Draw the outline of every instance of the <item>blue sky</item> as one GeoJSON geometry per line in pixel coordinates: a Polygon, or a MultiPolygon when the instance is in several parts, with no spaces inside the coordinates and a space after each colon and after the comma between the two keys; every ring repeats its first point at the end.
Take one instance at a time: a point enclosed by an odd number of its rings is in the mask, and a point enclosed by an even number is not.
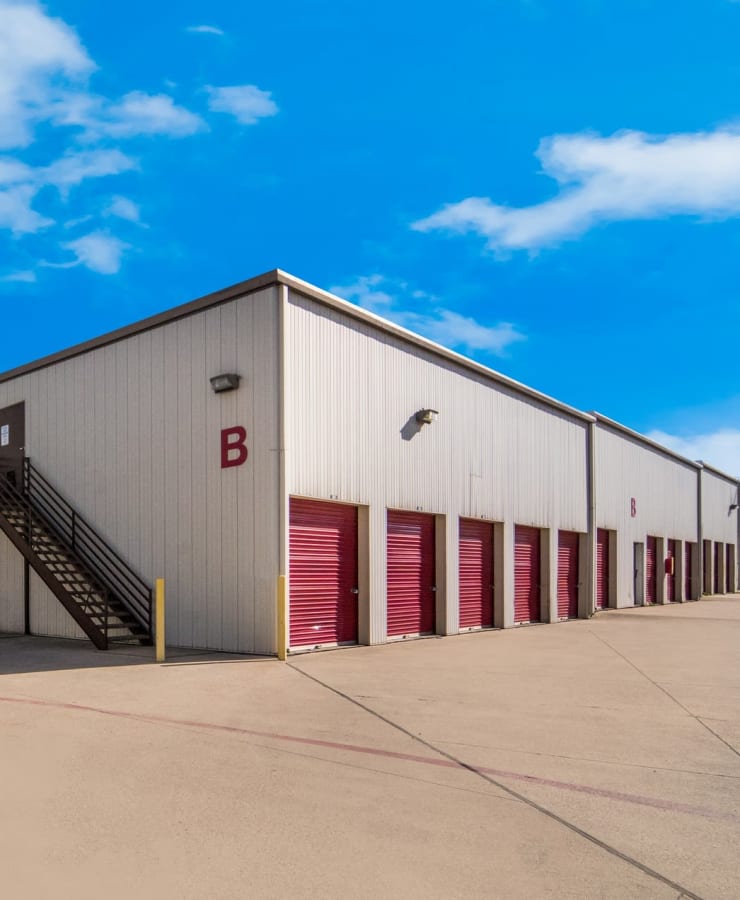
{"type": "Polygon", "coordinates": [[[156,4],[130,0],[124,7],[81,0],[0,0],[0,299],[4,312],[0,371],[277,266],[379,312],[579,408],[603,412],[688,454],[740,474],[740,263],[740,4],[725,0],[557,0],[462,0],[458,4],[313,2],[242,4],[220,0],[156,4]]]}

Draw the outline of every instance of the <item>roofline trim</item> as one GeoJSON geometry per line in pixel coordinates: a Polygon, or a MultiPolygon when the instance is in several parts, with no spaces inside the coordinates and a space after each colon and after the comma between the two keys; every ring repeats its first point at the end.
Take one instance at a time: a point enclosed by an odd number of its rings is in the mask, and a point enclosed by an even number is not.
{"type": "Polygon", "coordinates": [[[731,475],[709,464],[702,461],[696,461],[701,464],[702,468],[713,474],[723,478],[737,486],[740,485],[740,478],[731,475]]]}
{"type": "Polygon", "coordinates": [[[279,282],[297,292],[355,318],[404,341],[418,346],[502,385],[520,394],[563,412],[572,417],[587,422],[595,421],[593,416],[513,379],[471,359],[345,300],[278,269],[279,282]]]}
{"type": "Polygon", "coordinates": [[[0,374],[0,384],[106,346],[170,323],[179,319],[225,303],[269,286],[279,284],[278,270],[272,270],[263,274],[180,305],[120,328],[25,364],[0,374]]]}
{"type": "Polygon", "coordinates": [[[274,269],[257,276],[144,319],[7,371],[0,374],[0,384],[153,329],[273,285],[284,285],[312,299],[339,310],[358,320],[364,321],[402,340],[416,345],[528,397],[582,421],[593,422],[592,416],[525,385],[473,360],[419,335],[279,269],[274,269]]]}
{"type": "Polygon", "coordinates": [[[283,285],[301,294],[367,323],[408,343],[413,344],[487,378],[515,392],[587,423],[604,424],[645,445],[696,469],[705,469],[737,485],[740,480],[706,463],[691,460],[598,412],[586,413],[409,330],[277,268],[180,305],[7,371],[0,374],[1,384],[112,344],[271,286],[283,285]]]}
{"type": "Polygon", "coordinates": [[[591,412],[597,424],[603,424],[615,430],[627,435],[638,442],[658,451],[698,470],[704,467],[702,463],[688,458],[666,447],[614,420],[595,411],[591,412]]]}

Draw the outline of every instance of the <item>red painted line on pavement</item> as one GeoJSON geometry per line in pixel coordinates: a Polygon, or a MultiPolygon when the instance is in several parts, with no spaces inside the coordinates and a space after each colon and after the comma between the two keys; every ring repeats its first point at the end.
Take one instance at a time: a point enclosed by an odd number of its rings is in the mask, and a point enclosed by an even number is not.
{"type": "Polygon", "coordinates": [[[174,725],[230,733],[313,746],[424,764],[432,766],[475,771],[505,779],[519,781],[662,810],[699,816],[713,820],[740,823],[740,816],[677,802],[557,780],[465,763],[459,763],[452,760],[404,753],[376,748],[312,738],[262,731],[235,726],[140,713],[134,713],[60,701],[0,696],[0,702],[86,712],[155,724],[174,725]]]}

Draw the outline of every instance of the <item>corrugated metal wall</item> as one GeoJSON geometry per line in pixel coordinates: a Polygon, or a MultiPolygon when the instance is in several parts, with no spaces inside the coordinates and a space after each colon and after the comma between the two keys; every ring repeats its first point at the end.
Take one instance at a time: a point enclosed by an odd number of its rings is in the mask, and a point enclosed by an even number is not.
{"type": "MultiPolygon", "coordinates": [[[[167,639],[172,645],[242,651],[275,652],[275,578],[278,570],[279,448],[277,288],[271,287],[0,384],[0,407],[25,400],[27,452],[41,470],[149,582],[161,575],[167,579],[167,639]],[[248,432],[249,459],[243,467],[220,469],[220,430],[242,424],[248,432]],[[244,378],[238,390],[222,395],[213,394],[208,377],[233,370],[244,378]]],[[[39,631],[67,636],[76,627],[58,603],[40,598],[32,608],[32,625],[39,631]]]]}
{"type": "MultiPolygon", "coordinates": [[[[385,511],[386,507],[446,514],[446,633],[458,631],[458,516],[504,521],[511,545],[514,524],[585,532],[587,525],[586,423],[526,397],[338,311],[291,291],[286,311],[286,481],[290,494],[365,504],[369,505],[370,553],[370,640],[374,642],[385,640],[385,511]],[[421,408],[437,409],[440,416],[432,425],[418,426],[413,415],[421,408]]],[[[506,554],[504,615],[510,625],[513,621],[513,552],[506,554]]]]}
{"type": "Polygon", "coordinates": [[[701,471],[702,487],[702,522],[703,538],[711,540],[734,544],[738,540],[737,523],[738,510],[730,511],[730,506],[739,502],[737,484],[709,470],[705,469],[701,471]]]}
{"type": "Polygon", "coordinates": [[[705,585],[711,585],[714,591],[718,575],[720,588],[723,593],[728,585],[737,590],[738,581],[737,564],[738,554],[737,549],[740,542],[740,530],[738,524],[739,511],[730,509],[731,505],[740,503],[740,497],[736,483],[709,469],[703,469],[701,475],[702,531],[704,540],[712,541],[713,549],[704,560],[704,565],[712,569],[705,573],[705,585]],[[727,572],[727,545],[734,545],[736,552],[730,554],[730,565],[734,561],[734,571],[727,572]],[[720,554],[720,564],[717,568],[715,553],[717,543],[723,544],[720,554]]]}
{"type": "MultiPolygon", "coordinates": [[[[386,639],[386,515],[388,508],[435,514],[437,632],[458,631],[459,517],[495,522],[494,625],[514,624],[514,536],[516,525],[539,528],[542,542],[542,615],[557,619],[557,532],[579,532],[584,547],[581,580],[593,586],[596,575],[590,562],[595,536],[588,543],[588,430],[594,431],[595,527],[610,529],[610,595],[620,607],[633,603],[633,543],[656,534],[661,555],[668,539],[698,542],[697,469],[601,423],[591,426],[587,421],[301,293],[287,281],[214,306],[0,384],[0,407],[25,401],[27,450],[42,471],[149,582],[163,574],[168,588],[168,641],[173,645],[253,652],[276,652],[276,575],[286,565],[287,494],[360,504],[360,639],[375,643],[386,639]],[[220,469],[220,429],[236,425],[247,427],[250,456],[245,467],[220,469]],[[244,376],[239,391],[214,396],[208,377],[230,369],[244,376]],[[438,420],[419,426],[414,415],[422,407],[439,410],[438,420]],[[285,481],[281,490],[281,415],[285,434],[285,481]],[[287,300],[281,325],[279,291],[287,300]],[[286,402],[280,409],[281,374],[286,402]]],[[[738,513],[727,514],[738,486],[707,471],[702,476],[705,541],[736,542],[738,513]]],[[[20,630],[23,624],[22,561],[0,536],[0,629],[20,630]]],[[[80,630],[36,579],[31,580],[31,625],[39,633],[78,637],[80,630]]],[[[685,556],[677,546],[677,563],[683,570],[685,556]]]]}
{"type": "Polygon", "coordinates": [[[88,640],[86,635],[34,571],[30,570],[29,608],[31,633],[36,635],[88,640]]]}
{"type": "Polygon", "coordinates": [[[0,632],[23,633],[24,629],[24,572],[23,559],[5,534],[0,531],[0,632]]]}
{"type": "MultiPolygon", "coordinates": [[[[634,569],[633,542],[645,543],[648,535],[687,541],[696,541],[698,528],[697,491],[698,469],[640,442],[598,421],[594,427],[595,441],[595,498],[597,527],[616,531],[616,554],[610,557],[610,567],[616,574],[616,606],[628,606],[634,603],[634,569]]],[[[658,559],[658,571],[663,578],[663,561],[658,559]]]]}

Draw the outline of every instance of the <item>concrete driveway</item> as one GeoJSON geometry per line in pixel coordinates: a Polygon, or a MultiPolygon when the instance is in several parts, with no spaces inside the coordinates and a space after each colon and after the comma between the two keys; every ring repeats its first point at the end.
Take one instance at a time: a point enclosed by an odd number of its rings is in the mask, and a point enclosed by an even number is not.
{"type": "Polygon", "coordinates": [[[0,637],[0,856],[4,896],[18,900],[119,897],[215,900],[222,898],[740,898],[740,594],[685,605],[605,612],[585,621],[298,656],[288,662],[181,652],[162,667],[151,663],[151,650],[119,648],[105,655],[80,642],[0,637]]]}

